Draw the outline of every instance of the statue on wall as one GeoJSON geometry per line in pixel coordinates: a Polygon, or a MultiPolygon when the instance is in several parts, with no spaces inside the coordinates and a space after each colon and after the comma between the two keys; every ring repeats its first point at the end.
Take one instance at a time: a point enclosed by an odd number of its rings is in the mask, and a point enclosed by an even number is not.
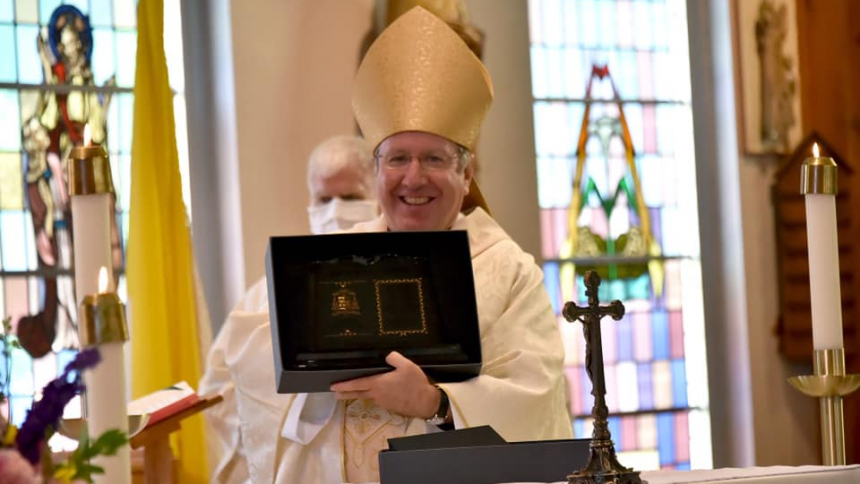
{"type": "Polygon", "coordinates": [[[762,145],[768,149],[778,152],[785,152],[789,150],[789,131],[796,121],[793,109],[793,101],[796,94],[796,86],[792,66],[792,59],[784,53],[784,44],[788,33],[787,8],[785,3],[776,8],[770,0],[765,0],[760,4],[755,27],[755,32],[761,79],[760,87],[761,93],[761,109],[760,134],[762,145]]]}

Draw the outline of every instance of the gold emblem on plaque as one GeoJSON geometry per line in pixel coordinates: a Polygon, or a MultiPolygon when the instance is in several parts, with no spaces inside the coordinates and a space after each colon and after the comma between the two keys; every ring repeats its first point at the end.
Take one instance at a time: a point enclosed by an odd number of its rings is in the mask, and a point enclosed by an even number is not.
{"type": "Polygon", "coordinates": [[[338,283],[340,289],[332,294],[332,303],[331,308],[332,312],[332,316],[361,316],[361,312],[356,292],[346,288],[347,283],[338,283]]]}

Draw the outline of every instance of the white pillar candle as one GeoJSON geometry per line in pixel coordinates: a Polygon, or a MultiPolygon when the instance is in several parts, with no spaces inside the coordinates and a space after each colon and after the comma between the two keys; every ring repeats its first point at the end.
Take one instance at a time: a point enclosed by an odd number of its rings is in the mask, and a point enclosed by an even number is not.
{"type": "MultiPolygon", "coordinates": [[[[84,374],[86,388],[87,420],[88,435],[93,440],[106,431],[116,429],[128,434],[126,367],[124,347],[128,337],[123,304],[108,284],[107,267],[102,267],[99,272],[98,285],[98,294],[85,296],[80,308],[80,328],[83,346],[96,346],[100,352],[102,360],[95,368],[84,374]]],[[[120,448],[114,456],[100,456],[94,460],[96,464],[104,468],[104,474],[94,476],[94,482],[101,484],[131,484],[130,449],[127,445],[120,448]]]]}
{"type": "MultiPolygon", "coordinates": [[[[95,194],[77,195],[71,197],[73,221],[75,284],[77,301],[78,305],[86,295],[98,293],[98,275],[101,267],[112,267],[111,253],[110,218],[110,205],[112,197],[109,193],[93,193],[95,194]]],[[[109,287],[114,287],[113,279],[113,272],[109,270],[107,275],[109,287]]]]}
{"type": "MultiPolygon", "coordinates": [[[[84,373],[86,387],[88,434],[94,438],[111,429],[118,429],[127,434],[128,428],[126,381],[126,365],[124,353],[125,342],[113,342],[98,345],[102,360],[96,367],[84,373]]],[[[131,484],[130,444],[120,447],[114,456],[98,456],[93,463],[104,468],[106,473],[94,475],[95,484],[131,484]]]]}
{"type": "Polygon", "coordinates": [[[811,311],[813,336],[814,350],[837,349],[843,346],[841,299],[836,209],[835,198],[838,189],[837,176],[837,165],[831,157],[820,157],[818,145],[816,142],[813,146],[813,157],[805,159],[802,165],[800,191],[805,197],[810,283],[811,311]]]}
{"type": "MultiPolygon", "coordinates": [[[[123,308],[115,294],[105,295],[114,288],[111,255],[111,208],[113,189],[109,160],[106,153],[100,146],[89,146],[89,126],[84,133],[85,146],[71,149],[68,162],[73,224],[76,294],[81,310],[78,317],[80,339],[83,346],[94,345],[98,347],[102,360],[96,367],[84,374],[86,392],[84,397],[89,438],[96,439],[106,430],[115,429],[128,433],[126,367],[123,347],[128,338],[123,308]],[[105,332],[104,327],[110,327],[114,332],[105,332]],[[100,310],[109,306],[111,311],[100,310]]],[[[101,484],[131,484],[130,448],[128,444],[120,448],[114,456],[101,456],[94,461],[105,469],[105,473],[94,476],[94,482],[101,484]]]]}
{"type": "Polygon", "coordinates": [[[836,217],[835,196],[826,194],[807,194],[805,198],[806,202],[807,230],[809,261],[811,307],[814,350],[843,348],[841,294],[839,272],[838,243],[836,217]]]}

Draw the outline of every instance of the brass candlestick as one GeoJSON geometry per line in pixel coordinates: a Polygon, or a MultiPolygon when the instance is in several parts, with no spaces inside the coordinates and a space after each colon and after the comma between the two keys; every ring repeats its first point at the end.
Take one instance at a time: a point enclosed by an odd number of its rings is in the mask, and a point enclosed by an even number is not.
{"type": "Polygon", "coordinates": [[[592,383],[592,394],[595,398],[592,414],[594,420],[592,438],[590,445],[589,459],[585,467],[576,471],[568,476],[568,484],[648,484],[641,480],[638,472],[623,466],[618,462],[608,426],[608,410],[605,400],[606,395],[600,319],[609,315],[616,321],[621,319],[626,311],[623,305],[619,300],[612,301],[608,306],[600,306],[598,296],[598,288],[600,284],[600,278],[595,271],[588,271],[584,278],[589,305],[581,308],[572,302],[567,302],[563,310],[563,315],[568,322],[582,321],[586,345],[586,371],[592,383]]]}
{"type": "Polygon", "coordinates": [[[68,160],[69,190],[71,196],[105,193],[115,194],[112,178],[109,157],[102,146],[80,146],[72,148],[68,160]]]}
{"type": "Polygon", "coordinates": [[[820,402],[820,415],[822,442],[822,458],[825,465],[833,466],[846,464],[844,433],[843,397],[857,390],[860,385],[860,374],[846,374],[844,348],[814,350],[814,375],[799,376],[788,378],[789,383],[796,389],[809,396],[818,397],[820,402]]]}

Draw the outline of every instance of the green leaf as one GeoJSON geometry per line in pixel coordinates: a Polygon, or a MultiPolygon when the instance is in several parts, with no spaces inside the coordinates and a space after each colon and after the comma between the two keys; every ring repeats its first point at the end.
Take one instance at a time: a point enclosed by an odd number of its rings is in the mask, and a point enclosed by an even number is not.
{"type": "Polygon", "coordinates": [[[128,443],[128,438],[125,433],[117,429],[112,429],[103,433],[96,441],[93,445],[93,447],[98,449],[100,454],[107,455],[114,455],[119,448],[128,443]]]}
{"type": "Polygon", "coordinates": [[[75,471],[74,479],[93,482],[92,476],[95,474],[103,474],[105,470],[101,467],[90,463],[92,459],[100,455],[115,455],[119,448],[128,443],[128,438],[125,433],[117,429],[109,430],[105,432],[94,441],[90,440],[84,428],[79,439],[79,446],[64,465],[74,469],[75,471]]]}

